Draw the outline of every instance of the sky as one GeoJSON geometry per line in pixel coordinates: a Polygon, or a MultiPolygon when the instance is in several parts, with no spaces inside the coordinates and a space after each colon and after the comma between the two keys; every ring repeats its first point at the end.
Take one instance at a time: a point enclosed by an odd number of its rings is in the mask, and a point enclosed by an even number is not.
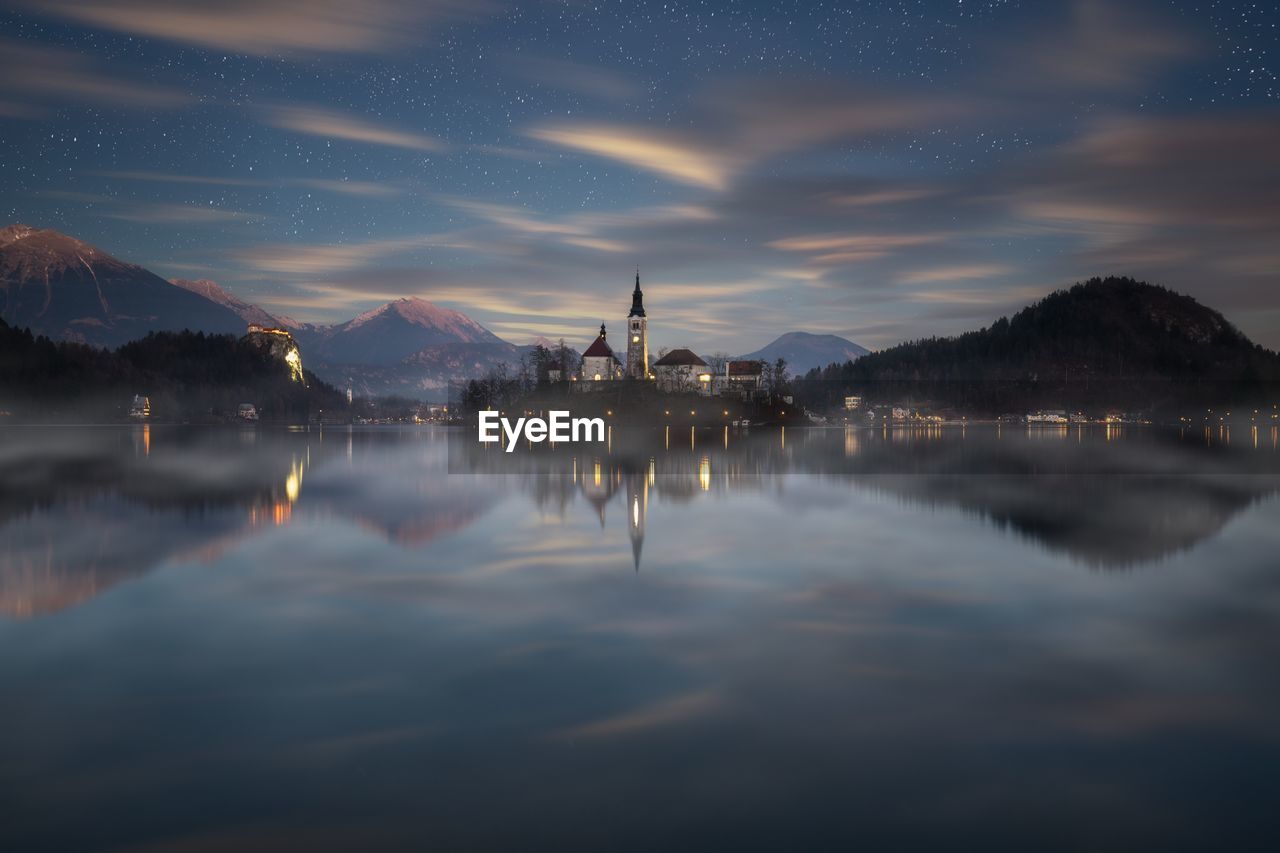
{"type": "Polygon", "coordinates": [[[1125,274],[1172,287],[1218,309],[1260,344],[1280,349],[1280,114],[1276,76],[1280,12],[1273,4],[1241,2],[672,2],[502,2],[498,0],[194,0],[34,0],[0,6],[0,222],[56,228],[167,277],[208,278],[267,310],[311,322],[338,322],[389,300],[413,295],[463,311],[516,344],[540,335],[586,345],[601,322],[622,324],[639,267],[653,345],[746,353],[791,330],[839,334],[867,347],[978,328],[1054,290],[1096,275],[1125,274]]]}

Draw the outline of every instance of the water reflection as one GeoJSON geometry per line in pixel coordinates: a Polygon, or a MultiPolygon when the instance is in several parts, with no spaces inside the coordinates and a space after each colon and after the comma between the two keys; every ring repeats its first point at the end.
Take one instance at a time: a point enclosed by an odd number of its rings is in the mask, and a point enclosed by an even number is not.
{"type": "Polygon", "coordinates": [[[696,849],[1063,850],[1269,849],[1280,747],[1280,697],[1273,674],[1280,633],[1274,447],[1136,429],[1093,431],[827,429],[748,433],[614,434],[606,446],[509,455],[474,452],[442,432],[149,429],[6,431],[0,444],[0,600],[11,618],[0,618],[2,850],[696,849]],[[1142,572],[1085,572],[1093,565],[1146,565],[1142,572]]]}
{"type": "MultiPolygon", "coordinates": [[[[626,483],[647,479],[645,488],[627,489],[626,506],[634,508],[638,496],[648,505],[650,485],[659,502],[690,502],[700,493],[739,493],[784,488],[788,477],[813,475],[841,480],[849,489],[890,496],[925,508],[956,507],[1084,563],[1103,568],[1124,568],[1174,555],[1219,532],[1234,516],[1280,489],[1280,455],[1247,453],[1224,442],[1203,447],[1186,432],[1105,425],[1006,430],[1002,428],[860,428],[802,430],[788,441],[785,430],[752,433],[724,430],[695,431],[688,445],[671,445],[669,428],[621,434],[602,454],[564,447],[512,456],[479,448],[464,439],[451,445],[450,471],[512,476],[526,482],[539,506],[555,505],[562,512],[579,488],[604,527],[607,509],[626,483]],[[580,485],[574,472],[592,472],[580,485]]],[[[789,497],[781,490],[776,498],[785,508],[789,497]]]]}
{"type": "MultiPolygon", "coordinates": [[[[1217,534],[1231,519],[1278,488],[1276,441],[1233,446],[1214,428],[1205,444],[1194,431],[1168,432],[1119,427],[1019,429],[828,429],[747,433],[734,430],[689,431],[688,442],[672,442],[669,429],[623,431],[600,449],[564,446],[543,452],[505,454],[478,447],[464,435],[437,430],[338,431],[194,430],[143,426],[128,429],[9,431],[0,463],[0,610],[14,617],[56,612],[166,562],[208,561],[256,530],[289,524],[300,510],[310,518],[337,518],[414,549],[466,527],[514,491],[528,493],[539,510],[564,518],[579,497],[604,529],[612,505],[625,520],[633,568],[639,571],[646,534],[689,539],[696,531],[664,525],[656,535],[645,530],[651,503],[681,505],[709,497],[769,493],[784,515],[806,510],[796,476],[833,478],[849,490],[890,497],[924,508],[954,507],[1088,564],[1108,568],[1132,566],[1173,555],[1217,534]]],[[[703,517],[703,536],[716,536],[720,519],[703,517]]]]}

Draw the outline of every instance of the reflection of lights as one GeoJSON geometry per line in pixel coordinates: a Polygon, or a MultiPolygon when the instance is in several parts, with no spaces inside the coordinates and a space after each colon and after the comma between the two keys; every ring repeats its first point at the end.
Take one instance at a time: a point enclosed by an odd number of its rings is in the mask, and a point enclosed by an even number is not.
{"type": "Polygon", "coordinates": [[[633,498],[632,519],[633,527],[639,527],[639,498],[638,497],[633,498]]]}
{"type": "Polygon", "coordinates": [[[601,486],[602,482],[602,474],[601,465],[599,461],[594,462],[594,484],[597,486],[601,486]]]}
{"type": "Polygon", "coordinates": [[[700,487],[704,491],[709,491],[711,482],[711,469],[709,457],[703,456],[700,461],[698,474],[700,487]]]}
{"type": "Polygon", "coordinates": [[[856,430],[852,428],[846,428],[844,439],[844,453],[845,457],[852,457],[858,454],[860,444],[858,435],[856,430]]]}
{"type": "Polygon", "coordinates": [[[149,456],[150,448],[151,444],[150,427],[149,423],[145,423],[142,431],[144,456],[149,456]]]}
{"type": "Polygon", "coordinates": [[[299,496],[302,471],[300,467],[295,463],[291,467],[290,472],[285,481],[285,491],[287,499],[291,503],[296,502],[299,496]]]}

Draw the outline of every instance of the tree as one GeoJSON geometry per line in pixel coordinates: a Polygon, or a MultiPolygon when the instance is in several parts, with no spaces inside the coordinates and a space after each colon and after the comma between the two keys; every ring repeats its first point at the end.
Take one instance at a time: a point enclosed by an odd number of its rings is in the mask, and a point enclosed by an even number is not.
{"type": "Polygon", "coordinates": [[[571,377],[580,372],[580,359],[576,357],[573,351],[567,344],[564,338],[559,338],[556,350],[556,360],[560,363],[561,373],[561,382],[569,382],[571,377]]]}
{"type": "Polygon", "coordinates": [[[704,357],[710,370],[713,375],[722,376],[725,372],[727,363],[731,360],[731,356],[723,351],[718,351],[704,357]]]}
{"type": "Polygon", "coordinates": [[[774,394],[783,394],[788,390],[789,380],[786,360],[780,357],[771,365],[765,363],[764,367],[766,384],[769,391],[774,394]]]}
{"type": "Polygon", "coordinates": [[[548,383],[548,371],[554,359],[553,352],[539,342],[533,348],[530,359],[535,382],[540,385],[548,383]]]}

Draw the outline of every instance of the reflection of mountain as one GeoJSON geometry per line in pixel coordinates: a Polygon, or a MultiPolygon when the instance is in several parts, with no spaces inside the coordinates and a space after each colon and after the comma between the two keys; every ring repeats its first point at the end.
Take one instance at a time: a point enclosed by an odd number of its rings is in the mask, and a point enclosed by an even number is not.
{"type": "MultiPolygon", "coordinates": [[[[1228,521],[1258,500],[1280,491],[1280,455],[1265,441],[1261,450],[1203,443],[1201,437],[1138,431],[1119,441],[1119,433],[1058,430],[1036,432],[969,429],[962,433],[931,429],[873,430],[869,429],[766,431],[745,434],[707,430],[675,443],[661,430],[616,435],[606,453],[589,453],[477,454],[473,470],[500,472],[509,464],[531,483],[540,506],[558,502],[561,512],[579,491],[604,526],[608,505],[624,501],[638,567],[650,501],[679,505],[697,500],[702,494],[759,489],[771,475],[804,474],[846,477],[852,486],[886,493],[922,505],[955,507],[981,515],[1044,546],[1093,565],[1118,568],[1161,559],[1217,535],[1228,521]]],[[[646,533],[659,534],[651,524],[646,533]]]]}
{"type": "Polygon", "coordinates": [[[116,584],[173,561],[212,560],[256,532],[300,520],[350,522],[402,547],[419,548],[475,523],[518,482],[545,511],[590,512],[611,535],[623,522],[635,568],[670,524],[718,524],[705,513],[735,512],[731,500],[709,508],[702,497],[741,498],[744,491],[771,495],[788,513],[807,513],[814,490],[786,487],[787,475],[819,475],[824,509],[831,509],[832,488],[871,489],[915,504],[960,508],[1025,536],[1043,547],[1099,566],[1118,567],[1156,560],[1211,538],[1252,503],[1280,490],[1280,434],[1238,447],[1153,431],[1135,431],[1113,440],[1086,430],[873,430],[701,431],[670,437],[662,429],[620,434],[599,449],[565,448],[543,453],[493,453],[467,440],[446,442],[437,430],[291,432],[264,430],[135,427],[131,429],[6,430],[0,443],[0,612],[18,616],[52,612],[86,600],[116,584]],[[448,471],[513,475],[444,478],[445,449],[451,452],[448,471]]]}
{"type": "Polygon", "coordinates": [[[470,525],[493,501],[483,489],[423,490],[420,485],[439,472],[419,471],[404,463],[408,449],[397,437],[374,433],[328,435],[232,429],[197,430],[142,427],[128,429],[82,429],[50,432],[12,431],[0,447],[0,613],[22,617],[54,612],[84,602],[120,582],[139,577],[168,562],[209,561],[257,531],[290,523],[301,513],[347,519],[404,546],[418,547],[470,525]],[[360,471],[326,463],[356,447],[370,460],[360,471]],[[379,466],[399,476],[380,476],[379,466]]]}
{"type": "Polygon", "coordinates": [[[1047,547],[1100,567],[1121,568],[1172,556],[1218,534],[1231,519],[1261,498],[1276,492],[1277,480],[1242,476],[1218,478],[1197,477],[1078,477],[1069,475],[1057,477],[892,477],[881,480],[878,486],[919,504],[956,506],[979,513],[1047,547]]]}

